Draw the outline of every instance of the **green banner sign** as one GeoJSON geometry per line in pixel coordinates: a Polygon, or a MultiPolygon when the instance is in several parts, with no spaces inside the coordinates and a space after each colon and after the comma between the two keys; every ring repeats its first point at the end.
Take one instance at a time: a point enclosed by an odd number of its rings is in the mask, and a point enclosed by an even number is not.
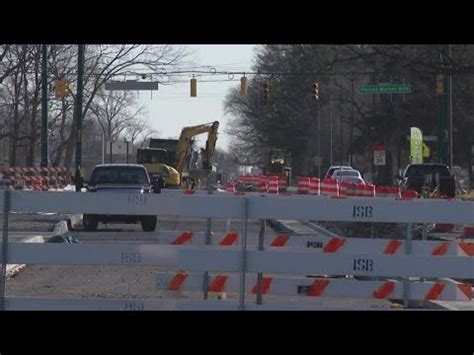
{"type": "Polygon", "coordinates": [[[380,84],[378,85],[367,85],[359,87],[359,93],[366,94],[388,94],[407,93],[411,93],[411,84],[380,84]]]}
{"type": "MultiPolygon", "coordinates": [[[[423,141],[426,142],[436,142],[438,139],[438,137],[436,136],[423,136],[423,141]]],[[[410,136],[406,136],[407,141],[410,141],[410,136]]]]}
{"type": "Polygon", "coordinates": [[[423,138],[422,133],[420,129],[416,127],[411,127],[410,130],[411,134],[410,147],[410,160],[411,164],[422,164],[423,162],[423,153],[422,148],[423,150],[422,142],[423,144],[423,138]]]}

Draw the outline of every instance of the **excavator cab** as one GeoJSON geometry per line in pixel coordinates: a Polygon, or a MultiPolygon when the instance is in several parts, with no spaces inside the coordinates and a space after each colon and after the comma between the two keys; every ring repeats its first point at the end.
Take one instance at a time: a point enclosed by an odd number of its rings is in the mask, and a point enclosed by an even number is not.
{"type": "Polygon", "coordinates": [[[265,165],[264,172],[265,175],[284,176],[287,180],[287,184],[290,185],[291,181],[291,170],[292,172],[291,163],[291,154],[287,150],[281,149],[269,149],[268,153],[268,157],[265,165]]]}
{"type": "Polygon", "coordinates": [[[151,148],[138,148],[137,151],[137,163],[144,165],[152,179],[155,177],[160,177],[164,179],[164,186],[169,187],[179,187],[181,182],[180,181],[180,175],[175,169],[168,165],[169,158],[168,153],[166,149],[151,148]]]}

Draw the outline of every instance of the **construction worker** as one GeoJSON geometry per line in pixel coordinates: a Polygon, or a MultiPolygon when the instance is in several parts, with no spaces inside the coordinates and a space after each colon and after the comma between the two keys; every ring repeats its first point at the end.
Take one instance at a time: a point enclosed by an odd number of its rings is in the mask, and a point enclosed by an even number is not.
{"type": "Polygon", "coordinates": [[[74,179],[74,183],[76,188],[76,192],[81,192],[82,186],[83,188],[84,178],[79,165],[76,169],[74,179]]]}
{"type": "Polygon", "coordinates": [[[161,189],[164,188],[165,183],[164,179],[161,174],[157,174],[153,176],[153,192],[156,193],[161,193],[161,189]]]}

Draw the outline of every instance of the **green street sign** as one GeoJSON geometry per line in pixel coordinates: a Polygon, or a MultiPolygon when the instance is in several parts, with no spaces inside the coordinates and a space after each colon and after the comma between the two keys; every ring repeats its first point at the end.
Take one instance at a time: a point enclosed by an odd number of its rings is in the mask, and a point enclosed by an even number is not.
{"type": "Polygon", "coordinates": [[[359,87],[359,93],[364,94],[390,94],[407,93],[411,93],[411,84],[380,84],[378,85],[367,85],[359,87]]]}

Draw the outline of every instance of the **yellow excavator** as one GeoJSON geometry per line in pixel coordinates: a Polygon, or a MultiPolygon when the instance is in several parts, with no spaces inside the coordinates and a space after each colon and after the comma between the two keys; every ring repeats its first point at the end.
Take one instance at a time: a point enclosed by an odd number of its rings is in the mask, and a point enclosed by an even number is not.
{"type": "Polygon", "coordinates": [[[151,148],[148,147],[144,148],[137,148],[137,164],[143,164],[147,170],[151,178],[152,178],[159,174],[163,177],[164,181],[165,187],[171,188],[180,186],[181,182],[180,174],[178,173],[176,169],[169,165],[168,164],[169,159],[167,150],[158,148],[151,148]]]}
{"type": "Polygon", "coordinates": [[[214,153],[217,139],[217,134],[219,121],[188,127],[182,129],[179,139],[161,139],[151,138],[149,142],[149,147],[145,148],[141,148],[137,150],[137,163],[145,165],[149,173],[152,177],[157,174],[161,174],[165,182],[165,187],[172,188],[199,186],[205,177],[204,171],[211,169],[211,159],[214,153]],[[193,149],[192,137],[207,132],[208,136],[205,148],[200,151],[201,167],[197,167],[198,154],[193,149]]]}

